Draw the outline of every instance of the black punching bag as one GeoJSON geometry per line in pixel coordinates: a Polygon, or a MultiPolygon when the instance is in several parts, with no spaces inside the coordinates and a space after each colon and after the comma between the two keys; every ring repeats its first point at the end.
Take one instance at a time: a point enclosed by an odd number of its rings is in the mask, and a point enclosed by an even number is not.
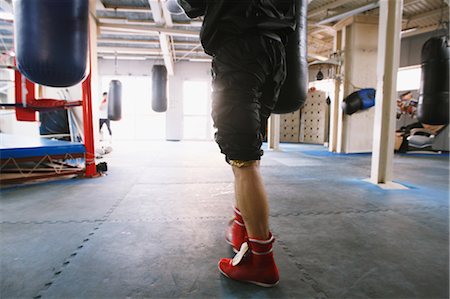
{"type": "Polygon", "coordinates": [[[84,78],[87,64],[89,0],[13,0],[14,15],[15,48],[17,65],[21,73],[25,75],[29,80],[42,85],[56,87],[67,87],[77,84],[84,78]]]}
{"type": "Polygon", "coordinates": [[[167,109],[167,71],[165,65],[154,65],[152,71],[152,109],[156,112],[165,112],[167,109]]]}
{"type": "Polygon", "coordinates": [[[117,121],[121,119],[122,109],[121,101],[122,95],[122,85],[120,81],[118,80],[113,80],[110,82],[107,103],[108,101],[108,119],[110,120],[117,121]]]}
{"type": "Polygon", "coordinates": [[[420,89],[419,100],[417,112],[417,117],[421,123],[433,125],[444,125],[449,123],[449,74],[450,62],[449,58],[450,50],[446,37],[433,37],[426,42],[422,48],[421,59],[422,75],[420,89]]]}
{"type": "Polygon", "coordinates": [[[308,0],[295,0],[296,18],[296,30],[288,36],[288,42],[286,46],[287,77],[280,91],[279,97],[274,109],[273,112],[279,114],[292,112],[297,110],[302,107],[307,98],[308,80],[307,46],[307,12],[308,0]]]}

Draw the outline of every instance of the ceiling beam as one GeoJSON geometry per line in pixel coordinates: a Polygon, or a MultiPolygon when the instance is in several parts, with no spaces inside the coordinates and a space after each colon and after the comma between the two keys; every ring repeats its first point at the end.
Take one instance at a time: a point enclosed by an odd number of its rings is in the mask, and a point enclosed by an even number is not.
{"type": "Polygon", "coordinates": [[[9,25],[1,25],[0,23],[0,30],[11,30],[11,31],[13,30],[13,26],[12,23],[9,25]]]}
{"type": "Polygon", "coordinates": [[[172,17],[165,4],[166,0],[162,0],[162,9],[163,17],[165,21],[166,26],[169,27],[173,27],[174,24],[173,23],[172,17]]]}
{"type": "Polygon", "coordinates": [[[0,9],[6,12],[11,13],[13,12],[13,8],[12,5],[5,0],[0,0],[0,9]]]}
{"type": "Polygon", "coordinates": [[[151,45],[159,45],[159,41],[141,40],[130,39],[118,38],[98,38],[98,42],[107,43],[121,43],[132,44],[151,45]]]}
{"type": "Polygon", "coordinates": [[[323,61],[327,60],[328,58],[329,57],[324,56],[308,51],[308,57],[316,60],[323,61]]]}
{"type": "Polygon", "coordinates": [[[413,5],[424,1],[422,0],[404,0],[404,4],[402,5],[406,6],[413,5]]]}
{"type": "Polygon", "coordinates": [[[320,7],[312,10],[308,11],[308,18],[310,18],[315,17],[315,16],[334,8],[347,4],[348,4],[348,0],[337,0],[332,2],[331,2],[320,7]]]}
{"type": "MultiPolygon", "coordinates": [[[[162,51],[159,49],[138,48],[136,47],[111,47],[99,46],[98,48],[98,52],[101,53],[111,53],[113,54],[117,52],[118,53],[143,54],[142,55],[150,54],[151,56],[152,54],[157,55],[162,55],[162,51]]],[[[203,50],[201,50],[199,46],[198,49],[200,50],[193,50],[195,51],[189,50],[177,50],[181,53],[187,53],[204,54],[203,50]]]]}
{"type": "Polygon", "coordinates": [[[123,24],[111,24],[99,23],[101,29],[106,29],[112,31],[132,32],[141,33],[165,33],[177,36],[182,36],[199,37],[199,31],[181,29],[169,28],[158,26],[135,25],[123,24]]]}
{"type": "Polygon", "coordinates": [[[421,20],[426,18],[433,17],[433,16],[441,14],[442,10],[443,9],[439,8],[437,9],[420,14],[412,16],[409,19],[410,22],[415,21],[421,20]]]}
{"type": "Polygon", "coordinates": [[[161,55],[162,54],[160,49],[150,49],[142,48],[122,47],[113,47],[115,48],[109,47],[105,47],[102,46],[98,47],[98,52],[101,53],[108,53],[112,54],[116,53],[121,54],[123,53],[138,54],[161,55]]]}
{"type": "MultiPolygon", "coordinates": [[[[118,43],[116,44],[125,43],[131,45],[158,45],[160,44],[159,40],[152,41],[146,40],[140,40],[125,38],[98,38],[98,42],[101,43],[118,43]]],[[[200,45],[200,43],[199,42],[179,41],[173,41],[174,47],[178,46],[195,47],[200,45]]]]}
{"type": "Polygon", "coordinates": [[[148,1],[151,11],[153,19],[157,25],[162,26],[166,23],[165,22],[163,18],[161,6],[159,0],[148,0],[148,1]]]}
{"type": "Polygon", "coordinates": [[[405,33],[402,33],[400,37],[405,38],[417,35],[434,31],[439,29],[439,26],[437,25],[433,25],[435,26],[430,26],[426,27],[418,28],[414,30],[405,30],[405,33]]]}
{"type": "Polygon", "coordinates": [[[328,32],[328,34],[333,35],[335,34],[335,30],[330,26],[315,26],[315,28],[308,31],[308,34],[315,35],[313,34],[318,34],[324,32],[328,32]]]}

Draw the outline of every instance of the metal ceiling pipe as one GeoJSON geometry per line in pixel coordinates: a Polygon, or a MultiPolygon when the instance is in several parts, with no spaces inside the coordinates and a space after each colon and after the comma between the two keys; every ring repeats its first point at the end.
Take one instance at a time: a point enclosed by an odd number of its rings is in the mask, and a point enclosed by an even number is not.
{"type": "Polygon", "coordinates": [[[375,1],[375,2],[370,3],[341,13],[331,16],[320,21],[315,24],[318,25],[322,25],[333,22],[342,20],[342,19],[355,15],[374,9],[379,7],[379,1],[375,1]]]}

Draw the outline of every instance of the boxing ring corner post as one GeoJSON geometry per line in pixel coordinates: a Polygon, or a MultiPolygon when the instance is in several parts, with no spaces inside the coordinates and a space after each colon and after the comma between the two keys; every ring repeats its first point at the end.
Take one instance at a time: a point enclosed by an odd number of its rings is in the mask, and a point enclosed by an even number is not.
{"type": "Polygon", "coordinates": [[[89,68],[89,72],[86,78],[82,84],[82,91],[83,103],[82,107],[83,111],[83,118],[84,140],[85,147],[86,151],[85,158],[85,178],[92,178],[100,176],[96,169],[95,158],[94,138],[93,123],[92,103],[91,86],[91,71],[89,68]]]}

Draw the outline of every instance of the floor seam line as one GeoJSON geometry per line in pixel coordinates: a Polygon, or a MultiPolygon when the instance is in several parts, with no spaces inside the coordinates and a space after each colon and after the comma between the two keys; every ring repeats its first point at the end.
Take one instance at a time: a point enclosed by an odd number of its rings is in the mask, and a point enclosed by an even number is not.
{"type": "Polygon", "coordinates": [[[307,284],[307,285],[311,287],[315,293],[314,298],[320,298],[318,299],[326,298],[330,298],[327,294],[322,288],[318,282],[308,273],[303,265],[296,259],[294,255],[290,250],[285,242],[281,240],[277,234],[274,234],[276,241],[284,252],[285,252],[289,260],[291,260],[295,266],[300,272],[300,280],[307,284]]]}
{"type": "Polygon", "coordinates": [[[77,246],[77,247],[69,256],[65,258],[62,264],[57,271],[54,271],[51,279],[38,291],[36,296],[33,296],[33,299],[38,299],[42,298],[44,293],[49,289],[58,278],[60,278],[63,273],[64,268],[68,266],[73,259],[78,255],[79,251],[83,249],[85,244],[90,241],[90,237],[94,235],[95,231],[99,230],[100,226],[107,221],[110,216],[114,211],[132,190],[130,187],[130,190],[122,197],[117,200],[112,205],[109,209],[100,220],[91,223],[97,223],[93,230],[89,232],[87,237],[84,238],[81,244],[77,246]]]}
{"type": "Polygon", "coordinates": [[[421,211],[441,209],[446,208],[448,209],[448,206],[444,205],[438,206],[432,206],[418,207],[420,206],[405,208],[384,208],[363,210],[355,209],[356,210],[334,211],[311,211],[288,213],[278,213],[270,214],[270,217],[276,218],[279,217],[285,217],[308,216],[314,216],[331,215],[354,214],[366,214],[370,213],[391,212],[396,212],[394,213],[409,211],[421,211]]]}

